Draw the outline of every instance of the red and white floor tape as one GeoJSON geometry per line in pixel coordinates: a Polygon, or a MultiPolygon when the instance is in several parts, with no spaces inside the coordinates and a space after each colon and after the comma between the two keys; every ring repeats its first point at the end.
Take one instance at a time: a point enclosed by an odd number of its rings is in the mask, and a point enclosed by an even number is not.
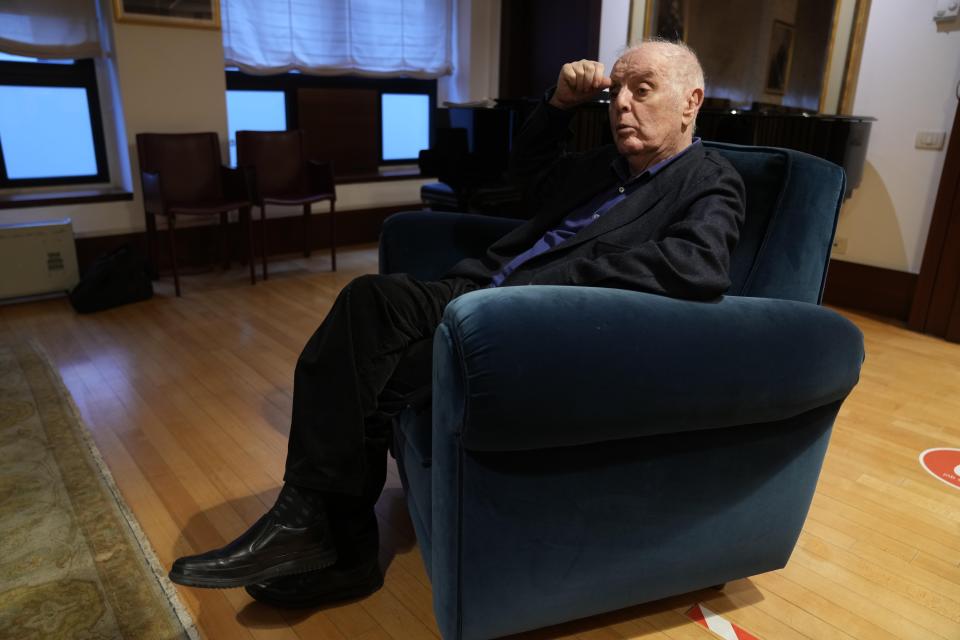
{"type": "Polygon", "coordinates": [[[734,623],[711,611],[701,604],[695,604],[686,612],[686,616],[692,620],[725,640],[760,640],[755,636],[734,623]]]}

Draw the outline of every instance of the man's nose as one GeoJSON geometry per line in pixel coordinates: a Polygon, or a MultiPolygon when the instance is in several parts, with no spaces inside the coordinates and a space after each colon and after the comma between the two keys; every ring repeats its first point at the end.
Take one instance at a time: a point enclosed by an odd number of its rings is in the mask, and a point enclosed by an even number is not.
{"type": "Polygon", "coordinates": [[[622,112],[628,111],[630,99],[629,98],[628,91],[622,88],[617,92],[613,102],[617,111],[622,112]]]}

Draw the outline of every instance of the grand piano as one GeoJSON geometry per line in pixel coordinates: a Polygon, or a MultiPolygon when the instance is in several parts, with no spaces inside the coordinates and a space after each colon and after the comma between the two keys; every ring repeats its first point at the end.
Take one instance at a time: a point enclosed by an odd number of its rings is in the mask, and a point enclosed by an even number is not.
{"type": "MultiPolygon", "coordinates": [[[[426,185],[420,191],[424,205],[435,210],[462,211],[507,216],[524,217],[530,213],[520,209],[518,195],[504,179],[512,140],[522,123],[538,103],[534,100],[497,100],[494,107],[475,107],[455,106],[439,109],[435,119],[438,124],[433,147],[420,155],[420,167],[424,175],[436,175],[440,182],[426,185]]],[[[844,168],[847,175],[847,198],[859,184],[862,178],[871,125],[875,119],[870,117],[811,114],[798,109],[755,102],[749,109],[736,109],[715,101],[706,103],[697,119],[697,135],[705,140],[740,144],[791,148],[824,158],[844,168]]],[[[612,142],[607,113],[608,101],[599,100],[579,107],[571,125],[572,135],[568,143],[568,151],[582,151],[612,142]]]]}

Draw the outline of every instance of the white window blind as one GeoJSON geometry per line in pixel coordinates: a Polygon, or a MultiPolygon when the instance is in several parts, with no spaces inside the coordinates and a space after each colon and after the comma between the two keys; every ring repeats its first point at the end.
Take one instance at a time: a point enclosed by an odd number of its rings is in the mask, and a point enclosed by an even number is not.
{"type": "Polygon", "coordinates": [[[340,75],[351,74],[375,77],[397,77],[436,78],[451,73],[452,0],[221,0],[221,14],[226,65],[254,74],[273,74],[296,70],[313,75],[340,75]]]}
{"type": "Polygon", "coordinates": [[[99,41],[96,0],[0,0],[0,51],[14,55],[45,59],[73,59],[95,57],[101,55],[101,46],[99,41]]]}

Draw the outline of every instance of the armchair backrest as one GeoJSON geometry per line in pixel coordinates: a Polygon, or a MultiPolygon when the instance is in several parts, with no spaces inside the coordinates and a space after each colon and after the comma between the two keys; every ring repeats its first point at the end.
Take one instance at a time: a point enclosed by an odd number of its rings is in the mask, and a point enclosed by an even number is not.
{"type": "Polygon", "coordinates": [[[303,132],[299,130],[289,131],[237,131],[237,153],[238,167],[254,167],[256,179],[256,190],[260,197],[280,196],[302,192],[305,187],[305,166],[303,132]]]}
{"type": "Polygon", "coordinates": [[[218,135],[214,132],[171,134],[141,133],[136,136],[137,151],[141,171],[160,174],[164,198],[170,202],[199,202],[216,200],[222,198],[221,158],[218,135]]]}
{"type": "Polygon", "coordinates": [[[845,176],[842,168],[825,160],[800,152],[787,149],[745,146],[708,142],[706,146],[718,150],[740,173],[746,188],[746,219],[731,262],[731,286],[727,295],[775,298],[814,303],[821,302],[837,220],[845,189],[845,176]]]}

